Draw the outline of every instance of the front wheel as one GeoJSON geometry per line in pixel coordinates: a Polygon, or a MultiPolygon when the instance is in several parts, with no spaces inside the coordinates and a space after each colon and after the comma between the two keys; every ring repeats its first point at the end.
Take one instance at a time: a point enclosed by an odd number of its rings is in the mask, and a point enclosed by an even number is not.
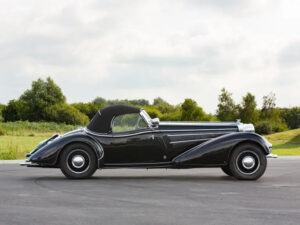
{"type": "Polygon", "coordinates": [[[231,155],[230,163],[229,164],[229,168],[233,176],[237,178],[237,179],[246,180],[255,180],[261,177],[264,173],[266,169],[267,163],[266,155],[263,152],[259,147],[253,144],[246,144],[239,146],[235,149],[231,155]]]}
{"type": "Polygon", "coordinates": [[[223,172],[229,176],[232,176],[232,173],[229,167],[229,165],[225,165],[227,166],[222,166],[221,168],[223,172]]]}
{"type": "Polygon", "coordinates": [[[64,148],[60,157],[60,167],[62,172],[67,178],[76,179],[83,179],[91,177],[93,175],[97,168],[97,159],[93,150],[87,146],[83,144],[72,144],[65,149],[64,148]]]}

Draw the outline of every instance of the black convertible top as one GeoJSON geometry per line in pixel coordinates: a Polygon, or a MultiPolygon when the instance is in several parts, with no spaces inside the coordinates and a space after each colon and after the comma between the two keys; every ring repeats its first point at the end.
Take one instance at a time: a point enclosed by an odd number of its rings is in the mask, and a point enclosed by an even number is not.
{"type": "Polygon", "coordinates": [[[93,132],[100,133],[107,133],[111,132],[111,122],[114,117],[119,115],[133,113],[138,113],[142,110],[140,108],[126,105],[114,105],[102,109],[97,112],[94,116],[90,122],[87,127],[87,129],[93,132]]]}

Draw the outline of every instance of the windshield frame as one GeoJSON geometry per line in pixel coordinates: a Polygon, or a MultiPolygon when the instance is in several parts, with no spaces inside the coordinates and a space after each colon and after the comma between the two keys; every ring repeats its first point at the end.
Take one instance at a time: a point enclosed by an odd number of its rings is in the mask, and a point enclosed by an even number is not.
{"type": "Polygon", "coordinates": [[[148,125],[149,128],[153,127],[152,126],[152,119],[147,112],[143,109],[141,109],[140,114],[141,116],[148,125]]]}

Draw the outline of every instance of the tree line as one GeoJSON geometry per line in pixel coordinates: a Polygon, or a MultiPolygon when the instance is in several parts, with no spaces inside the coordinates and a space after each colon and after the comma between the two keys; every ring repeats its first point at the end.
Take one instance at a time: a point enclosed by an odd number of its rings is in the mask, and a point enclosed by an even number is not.
{"type": "Polygon", "coordinates": [[[176,105],[171,104],[159,97],[155,98],[152,103],[144,99],[135,99],[131,100],[125,99],[121,100],[117,99],[113,100],[109,100],[99,97],[88,103],[78,102],[80,103],[67,104],[66,99],[60,87],[49,77],[45,80],[41,79],[32,82],[31,88],[27,90],[17,99],[12,100],[6,105],[0,105],[0,121],[16,121],[20,120],[35,121],[47,121],[78,125],[86,125],[98,110],[105,107],[116,104],[125,104],[137,106],[144,108],[152,118],[157,117],[164,121],[235,121],[238,119],[245,123],[253,123],[258,133],[265,134],[298,128],[300,127],[300,107],[286,108],[280,108],[276,107],[276,98],[274,92],[263,97],[263,104],[260,110],[257,106],[256,100],[254,95],[250,93],[243,96],[240,104],[235,103],[230,92],[223,88],[219,96],[217,110],[214,115],[207,113],[199,106],[195,100],[188,98],[183,103],[176,105]]]}

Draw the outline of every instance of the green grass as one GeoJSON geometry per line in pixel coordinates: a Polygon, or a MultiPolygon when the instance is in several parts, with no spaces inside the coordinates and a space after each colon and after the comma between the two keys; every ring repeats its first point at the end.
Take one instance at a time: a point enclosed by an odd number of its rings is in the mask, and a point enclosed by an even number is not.
{"type": "Polygon", "coordinates": [[[20,121],[15,122],[9,122],[5,123],[0,121],[0,160],[15,159],[24,159],[26,154],[30,152],[43,140],[48,138],[56,133],[65,133],[69,131],[73,130],[77,128],[77,126],[68,125],[64,124],[60,124],[49,122],[36,122],[20,121]]]}
{"type": "Polygon", "coordinates": [[[15,122],[0,122],[0,136],[2,132],[3,134],[1,135],[22,136],[36,136],[47,135],[51,135],[54,133],[64,133],[75,129],[79,126],[60,124],[52,122],[35,122],[21,121],[17,121],[15,122]]]}
{"type": "Polygon", "coordinates": [[[300,129],[293,129],[295,130],[291,130],[283,132],[273,134],[265,136],[269,142],[273,143],[273,148],[272,153],[280,155],[300,155],[300,129]]]}
{"type": "Polygon", "coordinates": [[[0,159],[4,160],[15,159],[24,159],[26,154],[30,152],[43,140],[47,138],[49,138],[49,136],[0,136],[0,159]]]}
{"type": "MultiPolygon", "coordinates": [[[[64,125],[66,124],[46,123],[24,122],[15,122],[1,123],[0,121],[0,159],[24,159],[26,154],[32,151],[41,141],[50,137],[55,133],[64,133],[74,129],[78,126],[64,125]]],[[[280,155],[300,155],[300,129],[297,129],[273,134],[265,136],[273,145],[272,153],[280,155]]]]}

